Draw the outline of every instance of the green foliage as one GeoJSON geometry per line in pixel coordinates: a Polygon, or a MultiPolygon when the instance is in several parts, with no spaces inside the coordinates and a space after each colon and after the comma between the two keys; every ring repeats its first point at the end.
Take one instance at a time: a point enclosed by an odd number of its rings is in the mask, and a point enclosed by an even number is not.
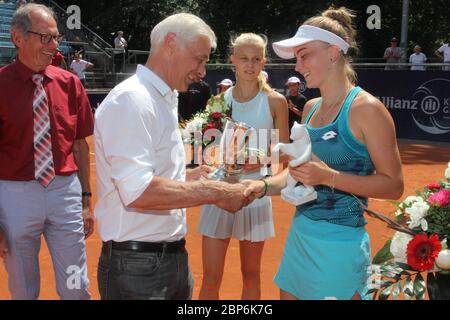
{"type": "MultiPolygon", "coordinates": [[[[79,5],[82,10],[82,22],[112,44],[116,30],[123,30],[129,41],[129,49],[148,50],[150,30],[161,20],[171,14],[182,11],[196,14],[203,18],[214,30],[218,38],[218,49],[213,55],[211,61],[228,59],[230,38],[235,33],[250,32],[267,34],[270,43],[294,35],[299,25],[308,18],[318,14],[329,7],[334,1],[321,0],[311,1],[285,0],[263,0],[259,1],[239,0],[218,1],[214,0],[162,0],[158,1],[142,0],[101,0],[97,1],[85,0],[61,0],[57,3],[66,8],[73,3],[79,5]]],[[[382,26],[380,30],[370,30],[365,26],[369,16],[365,10],[374,2],[366,0],[335,1],[337,6],[345,6],[356,11],[355,25],[358,31],[357,41],[361,47],[361,57],[381,58],[385,49],[389,44],[389,40],[393,35],[400,39],[402,8],[402,1],[390,0],[380,2],[382,26]]],[[[413,46],[418,43],[428,57],[433,57],[434,52],[449,35],[444,22],[450,20],[450,12],[447,0],[422,0],[410,2],[408,53],[412,53],[413,46]]],[[[275,57],[273,53],[269,56],[275,57]]]]}
{"type": "Polygon", "coordinates": [[[394,258],[390,250],[390,246],[392,241],[392,238],[387,241],[386,242],[382,249],[377,253],[373,259],[372,263],[375,264],[381,264],[390,260],[394,258]]]}
{"type": "Polygon", "coordinates": [[[427,234],[437,234],[442,241],[445,238],[449,238],[448,230],[450,230],[450,207],[448,204],[447,206],[441,207],[435,206],[431,206],[428,212],[427,218],[428,226],[427,234]]]}
{"type": "Polygon", "coordinates": [[[411,267],[403,263],[388,262],[380,265],[380,287],[369,290],[369,294],[373,294],[374,299],[386,300],[390,298],[398,299],[402,293],[403,297],[408,300],[412,299],[423,300],[427,289],[426,284],[420,272],[411,269],[411,267]]]}

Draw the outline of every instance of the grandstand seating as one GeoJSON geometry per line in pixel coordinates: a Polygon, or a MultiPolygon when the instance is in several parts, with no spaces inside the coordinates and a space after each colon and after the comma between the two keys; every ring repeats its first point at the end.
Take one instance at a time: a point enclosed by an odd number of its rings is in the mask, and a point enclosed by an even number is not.
{"type": "Polygon", "coordinates": [[[10,62],[13,58],[15,54],[15,49],[14,45],[11,40],[10,31],[12,17],[14,13],[15,9],[15,3],[0,3],[0,65],[10,62]]]}

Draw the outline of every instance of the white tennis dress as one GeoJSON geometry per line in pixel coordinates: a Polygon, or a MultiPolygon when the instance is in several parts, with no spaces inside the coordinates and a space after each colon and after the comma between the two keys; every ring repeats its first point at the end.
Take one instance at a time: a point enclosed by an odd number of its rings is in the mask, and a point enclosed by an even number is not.
{"type": "MultiPolygon", "coordinates": [[[[233,238],[255,242],[263,241],[275,235],[272,214],[272,203],[270,197],[265,197],[261,199],[256,199],[251,204],[234,214],[228,212],[213,205],[206,205],[202,206],[200,221],[198,228],[199,233],[212,238],[222,239],[233,238]]],[[[245,103],[239,103],[233,98],[232,91],[232,87],[225,92],[225,101],[232,106],[232,116],[234,120],[244,122],[256,129],[274,129],[273,119],[269,106],[267,93],[261,91],[251,100],[245,103]]],[[[262,174],[259,172],[243,175],[241,179],[251,179],[256,180],[262,178],[262,174]]],[[[268,144],[259,142],[258,147],[263,149],[268,144]]],[[[258,138],[264,135],[263,131],[258,131],[258,138]]],[[[270,130],[267,131],[270,138],[270,130]]]]}

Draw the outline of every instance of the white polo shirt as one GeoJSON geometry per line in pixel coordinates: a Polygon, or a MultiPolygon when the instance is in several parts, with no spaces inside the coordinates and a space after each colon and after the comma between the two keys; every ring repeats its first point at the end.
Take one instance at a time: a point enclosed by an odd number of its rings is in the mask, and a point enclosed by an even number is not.
{"type": "Polygon", "coordinates": [[[443,44],[438,50],[442,55],[443,53],[444,58],[444,62],[450,62],[450,45],[448,44],[443,44]]]}
{"type": "Polygon", "coordinates": [[[153,211],[134,210],[127,206],[139,197],[149,185],[155,175],[177,181],[185,181],[185,154],[178,125],[178,95],[176,91],[172,91],[164,81],[145,66],[139,65],[135,75],[116,86],[108,95],[96,111],[94,136],[95,142],[97,185],[98,199],[95,208],[98,229],[102,240],[126,241],[130,240],[152,242],[175,241],[184,237],[187,230],[185,209],[153,211]]]}
{"type": "Polygon", "coordinates": [[[426,62],[427,60],[427,58],[425,54],[421,52],[417,53],[419,54],[414,53],[410,56],[409,61],[412,64],[411,69],[412,70],[416,70],[423,71],[425,70],[425,66],[419,66],[416,64],[422,64],[426,62]]]}
{"type": "Polygon", "coordinates": [[[70,66],[71,69],[73,69],[80,79],[85,79],[85,71],[87,67],[88,66],[92,64],[84,60],[80,59],[79,61],[73,60],[70,66]]]}

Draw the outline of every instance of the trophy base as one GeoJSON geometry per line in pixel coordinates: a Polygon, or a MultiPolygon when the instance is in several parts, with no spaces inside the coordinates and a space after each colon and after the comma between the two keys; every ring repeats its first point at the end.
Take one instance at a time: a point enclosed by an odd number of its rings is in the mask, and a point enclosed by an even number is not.
{"type": "Polygon", "coordinates": [[[226,173],[224,168],[220,167],[214,170],[210,173],[207,176],[208,179],[218,181],[222,181],[225,179],[225,175],[226,173]]]}
{"type": "Polygon", "coordinates": [[[298,206],[300,205],[311,201],[317,199],[317,192],[315,191],[299,198],[298,195],[289,192],[285,189],[284,188],[281,192],[281,198],[286,201],[294,205],[294,206],[298,206]]]}
{"type": "Polygon", "coordinates": [[[207,175],[208,179],[218,181],[224,181],[230,183],[239,183],[242,171],[243,170],[227,170],[223,167],[219,167],[213,171],[209,174],[207,175]]]}

